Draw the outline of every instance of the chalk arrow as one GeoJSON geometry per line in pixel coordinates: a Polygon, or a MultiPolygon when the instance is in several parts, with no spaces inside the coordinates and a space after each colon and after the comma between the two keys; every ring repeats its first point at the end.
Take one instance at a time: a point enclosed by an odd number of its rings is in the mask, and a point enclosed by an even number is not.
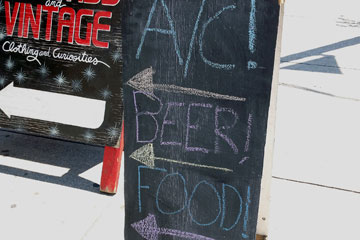
{"type": "Polygon", "coordinates": [[[158,84],[153,84],[153,77],[154,71],[151,67],[142,71],[131,78],[126,84],[130,86],[137,90],[153,94],[154,90],[158,90],[162,91],[182,94],[193,95],[202,97],[218,99],[235,101],[239,101],[243,102],[246,101],[246,98],[241,98],[233,96],[219,94],[211,92],[196,89],[192,88],[187,88],[174,85],[158,84]]]}
{"type": "Polygon", "coordinates": [[[154,152],[153,145],[154,144],[150,143],[148,144],[143,146],[133,152],[130,156],[130,158],[132,158],[137,161],[151,168],[155,168],[155,160],[159,160],[178,164],[191,166],[195,167],[212,169],[230,172],[234,171],[230,169],[213,166],[203,165],[180,161],[163,158],[159,157],[155,157],[154,152]]]}
{"type": "Polygon", "coordinates": [[[0,108],[8,117],[15,116],[53,122],[87,128],[96,129],[100,127],[104,120],[106,102],[101,100],[97,100],[74,96],[30,89],[14,87],[12,82],[8,86],[0,91],[0,108]]]}
{"type": "Polygon", "coordinates": [[[168,235],[178,237],[185,239],[204,240],[215,240],[215,239],[196,234],[181,231],[172,229],[163,228],[159,228],[157,225],[155,216],[151,214],[149,214],[146,218],[138,222],[131,224],[131,225],[144,239],[149,240],[158,240],[159,235],[168,235]]]}

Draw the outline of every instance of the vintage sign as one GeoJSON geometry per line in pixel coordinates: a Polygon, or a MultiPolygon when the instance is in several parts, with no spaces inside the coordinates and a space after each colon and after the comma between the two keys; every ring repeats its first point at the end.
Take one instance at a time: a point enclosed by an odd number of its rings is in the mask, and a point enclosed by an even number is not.
{"type": "Polygon", "coordinates": [[[118,141],[121,129],[122,113],[122,85],[121,81],[122,65],[121,12],[120,0],[42,0],[38,1],[30,0],[0,0],[0,127],[13,130],[46,136],[101,145],[114,146],[118,141]]]}
{"type": "Polygon", "coordinates": [[[215,240],[255,239],[256,227],[263,162],[279,15],[278,0],[223,0],[219,1],[199,0],[153,0],[149,1],[135,0],[125,0],[123,14],[124,62],[125,146],[125,205],[126,211],[125,240],[192,239],[215,240]]]}

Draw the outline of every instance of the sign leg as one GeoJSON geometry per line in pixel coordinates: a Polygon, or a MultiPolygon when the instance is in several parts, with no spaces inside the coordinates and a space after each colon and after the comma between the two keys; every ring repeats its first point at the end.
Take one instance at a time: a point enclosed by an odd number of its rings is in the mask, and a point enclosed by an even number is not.
{"type": "Polygon", "coordinates": [[[102,174],[101,178],[100,191],[105,193],[112,194],[116,194],[118,186],[120,171],[120,169],[122,154],[124,146],[124,124],[122,124],[122,129],[119,146],[115,147],[111,147],[105,146],[104,156],[103,161],[102,174]]]}
{"type": "Polygon", "coordinates": [[[256,236],[256,240],[266,240],[267,238],[267,236],[259,235],[257,234],[256,236]]]}

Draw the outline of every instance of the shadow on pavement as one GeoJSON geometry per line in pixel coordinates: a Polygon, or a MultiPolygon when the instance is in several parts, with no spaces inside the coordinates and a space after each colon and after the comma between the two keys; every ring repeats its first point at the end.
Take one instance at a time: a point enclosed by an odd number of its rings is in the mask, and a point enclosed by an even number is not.
{"type": "Polygon", "coordinates": [[[340,69],[335,58],[335,56],[329,55],[322,55],[320,58],[302,63],[297,63],[293,65],[283,67],[280,69],[285,69],[301,71],[318,72],[322,72],[336,74],[342,74],[341,70],[340,69]]]}
{"type": "Polygon", "coordinates": [[[281,62],[291,62],[302,59],[308,57],[317,56],[321,56],[317,59],[308,61],[309,62],[297,63],[290,66],[282,67],[281,69],[299,70],[303,71],[322,72],[338,74],[342,74],[342,73],[337,63],[335,56],[331,55],[326,55],[324,53],[351,46],[355,45],[360,44],[360,37],[355,37],[350,39],[331,44],[317,48],[294,54],[289,55],[281,58],[281,62]],[[313,66],[320,66],[317,68],[311,67],[313,66]],[[320,68],[325,67],[327,68],[320,68]]]}
{"type": "MultiPolygon", "coordinates": [[[[99,185],[89,180],[83,178],[78,175],[101,163],[103,159],[104,148],[100,147],[45,138],[10,132],[0,130],[0,155],[32,162],[32,163],[47,164],[50,169],[53,166],[63,168],[67,170],[65,174],[61,176],[55,176],[28,170],[9,166],[2,165],[0,159],[0,173],[8,174],[35,180],[66,186],[92,192],[99,193],[99,185]]],[[[49,174],[51,172],[49,168],[49,174]]]]}

